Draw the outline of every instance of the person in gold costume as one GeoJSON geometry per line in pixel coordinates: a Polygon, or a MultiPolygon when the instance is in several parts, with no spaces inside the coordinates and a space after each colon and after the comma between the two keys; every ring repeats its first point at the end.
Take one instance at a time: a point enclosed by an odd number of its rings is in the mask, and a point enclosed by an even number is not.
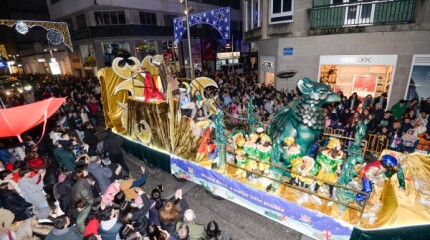
{"type": "Polygon", "coordinates": [[[257,151],[258,160],[262,162],[258,162],[258,169],[261,173],[262,174],[267,175],[270,165],[265,163],[270,163],[272,152],[271,140],[269,136],[265,133],[261,133],[257,142],[257,147],[256,151],[257,151]]]}
{"type": "MultiPolygon", "coordinates": [[[[244,147],[246,141],[244,137],[238,137],[236,140],[235,155],[236,162],[237,166],[242,168],[246,168],[247,159],[244,147]]],[[[237,170],[235,173],[238,177],[241,176],[245,178],[247,173],[245,170],[241,169],[237,169],[237,170]]]]}
{"type": "Polygon", "coordinates": [[[334,187],[333,185],[336,181],[338,176],[341,172],[341,166],[343,162],[343,157],[344,153],[340,150],[341,148],[341,144],[339,140],[335,138],[331,138],[327,146],[327,150],[323,151],[318,155],[316,160],[318,164],[319,164],[321,168],[318,173],[317,178],[318,180],[314,190],[315,193],[317,193],[320,186],[323,186],[325,182],[329,185],[329,189],[330,197],[334,196],[333,195],[333,191],[334,187]]]}
{"type": "Polygon", "coordinates": [[[247,155],[246,170],[248,171],[247,174],[247,179],[250,180],[251,175],[252,177],[252,172],[256,171],[258,169],[258,165],[255,159],[258,159],[257,146],[257,140],[259,139],[259,135],[255,133],[251,133],[249,137],[244,146],[244,150],[247,155]]]}

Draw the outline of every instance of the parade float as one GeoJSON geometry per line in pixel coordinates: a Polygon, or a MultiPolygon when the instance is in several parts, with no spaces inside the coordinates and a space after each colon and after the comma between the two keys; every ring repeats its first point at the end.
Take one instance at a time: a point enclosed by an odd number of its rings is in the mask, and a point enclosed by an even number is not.
{"type": "Polygon", "coordinates": [[[346,239],[364,237],[368,239],[383,236],[402,236],[413,233],[414,239],[429,239],[430,215],[430,156],[423,154],[407,154],[386,150],[382,151],[374,161],[364,161],[366,126],[365,121],[357,125],[354,139],[324,133],[324,121],[322,105],[337,102],[341,99],[325,85],[305,78],[298,81],[297,86],[302,93],[299,98],[275,114],[267,129],[259,124],[254,114],[252,100],[248,102],[248,112],[244,128],[226,129],[225,122],[229,113],[218,110],[214,100],[205,90],[209,87],[216,88],[217,84],[211,79],[203,77],[187,82],[178,83],[173,77],[160,73],[160,67],[153,64],[154,60],[162,61],[162,56],[155,55],[146,57],[142,62],[132,57],[127,60],[119,58],[114,60],[111,68],[104,68],[99,71],[106,126],[112,128],[125,139],[124,149],[145,161],[177,176],[204,186],[210,193],[229,200],[316,239],[346,239]],[[201,96],[193,106],[207,113],[207,117],[192,117],[187,106],[180,106],[181,98],[195,98],[196,94],[201,96]]]}
{"type": "MultiPolygon", "coordinates": [[[[252,99],[248,101],[246,112],[239,119],[217,106],[216,96],[212,96],[209,89],[218,87],[214,80],[204,77],[179,81],[166,71],[167,67],[161,55],[147,56],[141,61],[134,57],[114,59],[112,67],[100,69],[98,75],[101,85],[106,126],[124,138],[124,149],[144,161],[176,176],[202,185],[209,193],[236,203],[288,227],[316,239],[430,239],[430,155],[420,153],[406,154],[387,150],[388,145],[380,146],[378,136],[373,138],[366,134],[366,121],[356,125],[354,138],[326,129],[322,105],[340,102],[340,97],[331,91],[328,86],[305,78],[298,80],[297,87],[301,93],[300,97],[278,111],[267,126],[258,121],[252,99]],[[377,156],[373,159],[368,158],[368,152],[377,156]]],[[[190,26],[198,24],[208,24],[216,28],[224,39],[230,39],[229,23],[230,8],[222,8],[188,16],[190,26]]],[[[175,40],[179,41],[186,30],[184,17],[174,18],[175,40]]]]}

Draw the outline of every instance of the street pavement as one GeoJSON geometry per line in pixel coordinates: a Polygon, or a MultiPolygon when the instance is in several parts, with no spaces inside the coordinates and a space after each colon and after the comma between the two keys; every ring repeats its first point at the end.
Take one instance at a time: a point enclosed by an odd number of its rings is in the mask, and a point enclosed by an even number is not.
{"type": "Polygon", "coordinates": [[[138,177],[140,173],[140,166],[145,166],[147,174],[147,182],[142,187],[144,191],[150,194],[151,190],[162,183],[164,190],[162,194],[162,198],[171,198],[177,189],[182,189],[184,197],[189,205],[196,213],[196,222],[206,225],[209,221],[214,220],[219,224],[221,230],[227,231],[230,235],[231,239],[238,240],[301,240],[310,239],[300,233],[236,204],[227,200],[218,200],[206,192],[204,188],[191,182],[185,181],[182,182],[177,180],[170,174],[158,169],[150,169],[145,162],[137,158],[130,154],[124,154],[124,158],[130,169],[133,177],[138,177]]]}

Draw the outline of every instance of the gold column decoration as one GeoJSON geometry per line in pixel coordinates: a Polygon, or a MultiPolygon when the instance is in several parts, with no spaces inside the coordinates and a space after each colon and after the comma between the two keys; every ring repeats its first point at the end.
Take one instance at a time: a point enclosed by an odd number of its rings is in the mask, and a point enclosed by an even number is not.
{"type": "MultiPolygon", "coordinates": [[[[73,52],[73,48],[69,31],[67,22],[56,22],[42,21],[22,20],[18,20],[0,19],[0,25],[4,25],[9,27],[13,27],[14,26],[18,23],[20,24],[24,24],[24,26],[29,28],[36,27],[41,27],[48,31],[51,30],[55,30],[61,33],[63,38],[63,39],[62,43],[66,45],[73,52]]],[[[26,33],[21,33],[24,34],[26,33]]]]}

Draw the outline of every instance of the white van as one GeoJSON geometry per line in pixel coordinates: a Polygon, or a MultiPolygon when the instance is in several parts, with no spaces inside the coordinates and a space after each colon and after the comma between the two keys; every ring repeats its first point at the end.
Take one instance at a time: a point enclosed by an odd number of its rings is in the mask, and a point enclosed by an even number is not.
{"type": "Polygon", "coordinates": [[[241,63],[231,63],[233,64],[229,64],[221,65],[219,69],[218,70],[223,72],[225,74],[229,74],[233,72],[236,72],[238,74],[243,74],[243,64],[241,63]]]}

